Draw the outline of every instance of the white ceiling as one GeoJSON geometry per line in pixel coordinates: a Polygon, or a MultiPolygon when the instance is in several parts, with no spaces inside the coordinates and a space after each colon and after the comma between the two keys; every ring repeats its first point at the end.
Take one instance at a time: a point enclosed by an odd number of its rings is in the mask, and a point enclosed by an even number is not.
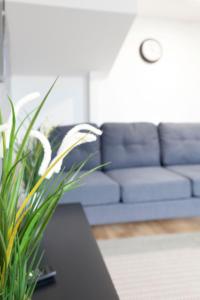
{"type": "Polygon", "coordinates": [[[61,7],[80,9],[115,12],[135,14],[137,10],[137,15],[164,17],[180,19],[185,20],[196,21],[200,20],[200,0],[6,0],[7,3],[18,3],[43,5],[61,7]]]}
{"type": "Polygon", "coordinates": [[[6,0],[6,12],[9,35],[10,45],[11,74],[28,75],[64,75],[99,70],[106,71],[112,66],[132,23],[134,18],[134,14],[118,13],[102,11],[81,9],[74,9],[63,6],[53,6],[41,5],[42,0],[40,1],[40,5],[34,4],[30,4],[30,2],[37,2],[37,0],[24,1],[6,0]]]}
{"type": "Polygon", "coordinates": [[[161,17],[171,18],[179,20],[194,21],[200,21],[200,0],[137,0],[137,5],[138,9],[137,13],[139,16],[158,17],[163,18],[161,17]]]}
{"type": "Polygon", "coordinates": [[[12,2],[28,4],[34,4],[41,5],[54,6],[58,7],[59,6],[63,7],[79,9],[107,11],[113,12],[126,13],[130,13],[128,14],[134,13],[135,15],[136,7],[136,0],[5,0],[8,2],[12,2]]]}

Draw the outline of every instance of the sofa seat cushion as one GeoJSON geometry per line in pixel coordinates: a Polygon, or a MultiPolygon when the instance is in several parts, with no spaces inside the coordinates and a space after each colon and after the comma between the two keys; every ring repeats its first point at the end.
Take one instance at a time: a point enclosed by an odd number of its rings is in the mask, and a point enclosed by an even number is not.
{"type": "Polygon", "coordinates": [[[79,187],[73,190],[66,193],[61,200],[61,203],[73,203],[78,202],[84,205],[96,205],[107,204],[118,203],[120,199],[120,190],[119,185],[104,173],[100,171],[96,171],[91,174],[86,176],[82,181],[79,187]]]}
{"type": "Polygon", "coordinates": [[[196,165],[190,165],[172,166],[168,167],[168,169],[187,178],[191,181],[192,187],[192,195],[195,196],[199,197],[200,195],[200,164],[196,165]]]}
{"type": "Polygon", "coordinates": [[[126,203],[135,202],[145,202],[152,201],[169,200],[187,198],[191,196],[191,190],[190,181],[186,178],[171,171],[161,167],[145,167],[141,168],[135,168],[114,170],[107,172],[110,177],[118,182],[121,188],[121,200],[126,203]]]}

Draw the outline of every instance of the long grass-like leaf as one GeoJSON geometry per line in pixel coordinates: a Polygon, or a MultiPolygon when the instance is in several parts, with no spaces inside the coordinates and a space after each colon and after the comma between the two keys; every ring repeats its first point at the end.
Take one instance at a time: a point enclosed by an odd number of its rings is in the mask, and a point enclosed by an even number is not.
{"type": "Polygon", "coordinates": [[[29,140],[29,136],[31,129],[32,129],[35,122],[38,116],[46,101],[48,97],[56,83],[58,78],[55,79],[57,80],[55,80],[45,96],[35,113],[29,125],[22,142],[19,148],[17,155],[16,160],[19,160],[20,157],[23,152],[26,145],[28,138],[29,140]]]}
{"type": "Polygon", "coordinates": [[[10,257],[14,241],[17,234],[17,230],[18,230],[20,225],[27,213],[27,211],[25,211],[21,216],[14,227],[9,240],[8,246],[6,252],[7,264],[7,266],[10,260],[10,257]]]}
{"type": "MultiPolygon", "coordinates": [[[[37,277],[37,271],[40,261],[36,254],[38,246],[43,236],[45,229],[55,210],[60,199],[66,191],[70,191],[80,185],[82,178],[99,168],[94,168],[92,171],[80,172],[90,158],[79,164],[74,164],[70,170],[65,173],[60,173],[49,180],[45,180],[50,171],[55,171],[56,164],[71,152],[84,138],[83,136],[67,149],[60,154],[51,162],[44,175],[40,177],[38,173],[43,157],[43,149],[38,142],[29,141],[30,134],[37,118],[48,97],[56,81],[55,81],[35,111],[24,118],[17,128],[16,121],[15,110],[11,99],[9,99],[11,105],[12,115],[12,124],[9,120],[11,126],[6,134],[2,134],[3,142],[3,146],[2,175],[0,185],[0,300],[30,300],[32,296],[36,283],[37,277]],[[27,119],[30,119],[21,143],[18,143],[18,136],[21,129],[27,119]],[[35,275],[30,280],[30,273],[35,275]]],[[[0,123],[3,122],[0,111],[0,123]]]]}
{"type": "Polygon", "coordinates": [[[80,141],[84,139],[84,137],[83,137],[80,139],[75,143],[68,149],[59,155],[55,160],[48,168],[44,174],[38,181],[30,192],[26,198],[23,202],[18,211],[17,214],[16,218],[18,219],[28,203],[30,199],[37,190],[48,174],[61,159],[62,159],[74,149],[74,147],[80,143],[80,141]]]}

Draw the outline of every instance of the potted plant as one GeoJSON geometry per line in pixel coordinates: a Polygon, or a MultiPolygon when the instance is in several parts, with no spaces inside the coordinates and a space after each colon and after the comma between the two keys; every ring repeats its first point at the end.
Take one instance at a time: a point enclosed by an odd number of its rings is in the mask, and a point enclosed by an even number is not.
{"type": "Polygon", "coordinates": [[[38,257],[38,247],[44,233],[46,227],[53,214],[60,199],[64,193],[77,187],[83,175],[79,176],[79,172],[85,162],[79,165],[75,166],[60,179],[58,174],[57,179],[53,178],[53,174],[60,172],[63,160],[75,147],[83,143],[96,140],[96,135],[100,135],[101,131],[87,124],[79,125],[70,130],[63,140],[56,156],[52,161],[51,156],[52,149],[47,137],[42,133],[34,128],[34,124],[50,93],[55,83],[54,83],[35,111],[18,124],[17,119],[19,112],[23,106],[39,97],[38,93],[31,94],[23,98],[15,106],[9,98],[11,109],[11,114],[6,123],[3,122],[1,114],[0,119],[1,123],[0,128],[1,139],[0,143],[2,160],[1,165],[0,198],[0,300],[30,300],[34,291],[38,277],[38,269],[40,261],[40,257],[38,257]],[[21,138],[19,138],[21,130],[26,120],[29,120],[27,128],[21,138]],[[34,138],[38,142],[33,142],[34,138]]]}

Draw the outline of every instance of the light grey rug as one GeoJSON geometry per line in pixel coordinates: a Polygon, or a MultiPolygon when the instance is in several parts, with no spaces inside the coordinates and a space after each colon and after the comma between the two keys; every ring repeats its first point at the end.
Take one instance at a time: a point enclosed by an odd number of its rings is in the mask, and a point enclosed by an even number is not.
{"type": "Polygon", "coordinates": [[[200,300],[200,233],[195,233],[191,234],[178,234],[146,237],[99,241],[98,243],[108,269],[119,296],[120,300],[200,300]]]}

